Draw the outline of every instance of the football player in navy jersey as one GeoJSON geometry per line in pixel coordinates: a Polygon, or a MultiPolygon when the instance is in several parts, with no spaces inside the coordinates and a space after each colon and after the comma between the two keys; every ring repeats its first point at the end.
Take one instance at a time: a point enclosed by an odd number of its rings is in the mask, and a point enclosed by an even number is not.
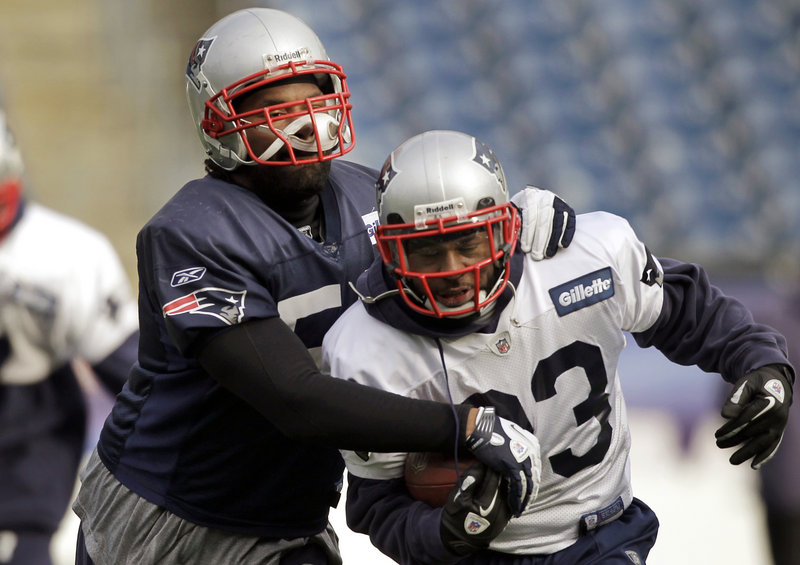
{"type": "Polygon", "coordinates": [[[391,153],[379,175],[377,240],[381,256],[359,279],[356,286],[362,300],[352,305],[331,328],[323,341],[323,364],[333,375],[420,399],[492,405],[498,414],[535,434],[539,442],[540,474],[531,501],[520,516],[510,516],[474,485],[486,480],[478,466],[467,470],[443,507],[437,509],[411,497],[404,481],[405,453],[344,453],[348,470],[347,521],[350,528],[369,535],[374,546],[402,564],[551,565],[644,563],[657,535],[658,520],[650,508],[634,496],[630,479],[628,419],[616,367],[628,330],[641,347],[655,346],[671,361],[719,373],[734,387],[721,413],[728,420],[716,433],[719,447],[738,447],[729,460],[758,468],[777,451],[787,422],[795,373],[787,359],[786,339],[770,327],[755,323],[743,305],[712,286],[700,266],[652,256],[623,218],[602,212],[581,215],[570,247],[542,263],[516,252],[519,224],[516,208],[510,204],[502,170],[490,150],[470,135],[451,131],[432,131],[410,138],[391,153]]]}
{"type": "Polygon", "coordinates": [[[137,328],[136,305],[123,265],[107,238],[87,225],[49,209],[25,197],[24,167],[21,153],[8,129],[4,112],[0,110],[0,563],[18,565],[46,565],[51,563],[50,544],[70,503],[86,437],[87,407],[76,369],[87,361],[102,384],[113,394],[119,392],[136,357],[137,328]]]}
{"type": "MultiPolygon", "coordinates": [[[[294,16],[275,10],[254,8],[235,12],[213,25],[196,44],[186,68],[187,97],[200,140],[208,155],[205,177],[187,183],[145,225],[137,237],[140,339],[138,360],[102,429],[97,447],[81,476],[83,482],[73,507],[81,520],[76,557],[77,563],[161,563],[340,564],[337,539],[328,522],[328,509],[338,501],[344,465],[338,448],[368,451],[422,450],[443,452],[460,443],[510,484],[503,502],[513,512],[521,512],[534,489],[535,437],[492,413],[469,406],[413,400],[321,374],[316,366],[324,333],[357,297],[348,285],[375,259],[375,170],[339,159],[354,147],[350,95],[342,68],[329,60],[316,34],[294,16]]],[[[568,244],[574,231],[574,213],[551,193],[529,189],[521,192],[532,257],[550,256],[568,244]]]]}

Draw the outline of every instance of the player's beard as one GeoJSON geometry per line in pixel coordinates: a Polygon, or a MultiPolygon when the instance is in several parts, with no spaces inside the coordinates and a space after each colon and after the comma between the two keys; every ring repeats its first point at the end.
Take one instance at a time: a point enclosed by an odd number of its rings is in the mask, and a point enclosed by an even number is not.
{"type": "Polygon", "coordinates": [[[330,172],[331,164],[329,160],[324,162],[301,165],[260,165],[243,168],[242,172],[247,178],[248,187],[262,199],[269,206],[280,213],[291,212],[305,208],[317,197],[324,188],[330,172]]]}

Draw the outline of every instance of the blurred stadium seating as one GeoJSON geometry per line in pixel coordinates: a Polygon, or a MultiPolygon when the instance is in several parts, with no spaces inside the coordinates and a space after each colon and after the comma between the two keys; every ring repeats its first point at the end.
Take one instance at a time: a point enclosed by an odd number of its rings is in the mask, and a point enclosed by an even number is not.
{"type": "Polygon", "coordinates": [[[800,247],[800,4],[790,0],[609,0],[602,2],[547,0],[532,2],[406,0],[402,2],[329,0],[323,11],[313,1],[277,0],[260,4],[294,11],[319,32],[332,57],[346,66],[354,95],[358,159],[376,166],[401,139],[428,128],[464,129],[496,149],[516,190],[528,182],[562,192],[579,210],[606,209],[627,216],[648,244],[661,254],[701,262],[715,272],[778,271],[778,276],[795,276],[800,247]]]}
{"type": "MultiPolygon", "coordinates": [[[[408,136],[433,128],[461,129],[477,136],[496,150],[515,190],[528,183],[550,188],[566,196],[579,211],[606,209],[626,216],[655,253],[701,262],[714,272],[734,275],[754,271],[800,280],[800,4],[795,0],[539,0],[527,2],[492,0],[325,0],[190,0],[126,2],[119,0],[82,0],[70,8],[50,0],[51,9],[34,11],[22,0],[7,0],[0,9],[0,81],[11,102],[30,108],[33,123],[44,129],[47,111],[41,111],[47,77],[55,77],[68,87],[59,93],[67,103],[72,89],[75,101],[91,99],[95,112],[80,117],[91,120],[104,105],[110,107],[97,126],[106,148],[114,147],[119,154],[100,159],[92,149],[83,151],[88,166],[79,170],[121,170],[112,160],[132,156],[151,166],[125,169],[121,189],[142,224],[183,178],[199,173],[199,153],[183,108],[181,70],[192,41],[220,16],[251,4],[286,9],[302,17],[318,32],[333,59],[345,66],[353,94],[358,144],[352,158],[377,167],[392,148],[408,136]],[[115,147],[110,123],[127,128],[134,146],[115,147]],[[61,54],[56,75],[49,53],[61,54]],[[154,139],[154,127],[167,132],[154,139]]],[[[84,198],[81,204],[50,202],[68,212],[96,214],[96,202],[84,198]]],[[[74,172],[65,178],[78,194],[94,181],[74,172]]],[[[38,147],[26,147],[35,164],[38,147]]]]}

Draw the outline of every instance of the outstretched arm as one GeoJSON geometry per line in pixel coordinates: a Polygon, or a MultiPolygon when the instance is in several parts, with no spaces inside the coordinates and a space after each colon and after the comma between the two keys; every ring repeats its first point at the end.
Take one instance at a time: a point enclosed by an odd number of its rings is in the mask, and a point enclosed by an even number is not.
{"type": "Polygon", "coordinates": [[[294,440],[354,451],[451,451],[456,441],[457,428],[463,434],[468,425],[470,407],[465,406],[453,408],[446,404],[429,401],[415,400],[348,381],[333,378],[321,373],[301,341],[278,317],[242,323],[215,335],[202,350],[198,360],[209,374],[256,409],[285,435],[294,440]]]}
{"type": "Polygon", "coordinates": [[[653,345],[674,362],[686,365],[693,364],[708,372],[719,372],[728,382],[736,383],[721,413],[728,421],[716,432],[717,444],[720,448],[740,447],[730,458],[731,464],[740,464],[752,457],[751,465],[755,470],[771,458],[779,447],[787,421],[795,377],[794,370],[788,362],[785,338],[769,326],[756,323],[744,305],[712,285],[701,267],[669,259],[659,259],[664,269],[664,301],[661,314],[651,329],[633,336],[641,347],[653,345]]]}
{"type": "Polygon", "coordinates": [[[530,500],[536,483],[531,479],[538,456],[538,442],[525,431],[509,428],[510,423],[495,417],[491,409],[479,410],[468,405],[451,406],[444,403],[409,398],[320,373],[302,342],[278,317],[241,323],[213,336],[202,350],[198,360],[206,371],[224,386],[252,406],[289,438],[298,441],[353,451],[399,452],[428,451],[448,453],[458,444],[472,451],[477,459],[507,478],[510,484],[509,503],[515,514],[520,514],[530,500]],[[506,438],[500,445],[488,440],[495,434],[506,438]]]}
{"type": "Polygon", "coordinates": [[[728,382],[733,383],[755,369],[771,364],[788,364],[785,338],[771,327],[756,323],[747,308],[737,300],[722,293],[720,289],[711,284],[704,270],[696,264],[685,263],[667,258],[658,258],[664,270],[663,287],[664,291],[662,311],[657,321],[647,331],[632,334],[640,348],[654,346],[673,362],[683,365],[696,365],[706,372],[719,372],[728,382]]]}

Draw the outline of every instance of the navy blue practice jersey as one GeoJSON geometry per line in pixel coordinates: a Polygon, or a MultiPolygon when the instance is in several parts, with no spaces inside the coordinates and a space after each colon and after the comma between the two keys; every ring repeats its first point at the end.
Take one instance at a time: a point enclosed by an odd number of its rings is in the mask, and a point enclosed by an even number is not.
{"type": "Polygon", "coordinates": [[[139,358],[103,429],[97,450],[106,466],[131,490],[182,517],[198,524],[267,537],[296,537],[320,531],[326,525],[329,503],[335,498],[344,466],[337,450],[303,446],[289,440],[255,410],[204,373],[195,357],[213,334],[247,320],[281,316],[313,354],[320,349],[324,333],[356,298],[349,286],[375,257],[372,233],[377,222],[373,170],[343,161],[334,161],[328,183],[321,194],[324,213],[325,243],[313,241],[264,204],[255,194],[241,187],[208,177],[187,183],[143,228],[137,240],[140,287],[139,303],[141,332],[139,358]]]}

